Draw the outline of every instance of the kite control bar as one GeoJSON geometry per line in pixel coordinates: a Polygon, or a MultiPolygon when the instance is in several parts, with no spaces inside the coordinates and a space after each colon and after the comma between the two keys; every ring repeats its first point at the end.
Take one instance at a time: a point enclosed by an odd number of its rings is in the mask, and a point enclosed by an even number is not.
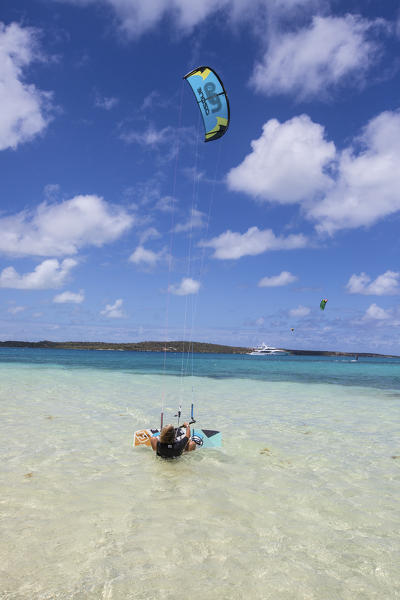
{"type": "MultiPolygon", "coordinates": [[[[193,412],[194,406],[195,405],[191,404],[191,412],[190,419],[188,423],[189,426],[197,421],[194,419],[193,412]]],[[[177,430],[179,427],[179,423],[181,416],[181,404],[178,409],[177,415],[173,415],[178,418],[177,430]]],[[[161,417],[160,430],[163,428],[164,414],[165,413],[161,412],[161,417]]]]}

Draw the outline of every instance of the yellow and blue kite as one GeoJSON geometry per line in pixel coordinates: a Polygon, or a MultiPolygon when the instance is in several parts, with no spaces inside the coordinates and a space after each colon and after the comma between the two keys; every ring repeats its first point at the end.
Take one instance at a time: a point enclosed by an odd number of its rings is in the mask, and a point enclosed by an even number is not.
{"type": "Polygon", "coordinates": [[[199,108],[201,112],[205,129],[205,142],[215,140],[223,136],[228,129],[230,117],[230,111],[228,98],[222,82],[216,72],[208,66],[202,66],[195,69],[183,77],[190,85],[198,103],[199,108]]]}

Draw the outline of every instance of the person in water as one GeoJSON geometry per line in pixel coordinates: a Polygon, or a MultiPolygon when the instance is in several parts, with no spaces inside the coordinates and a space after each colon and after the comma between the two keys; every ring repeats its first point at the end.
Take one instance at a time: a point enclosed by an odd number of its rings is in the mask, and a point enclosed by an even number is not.
{"type": "Polygon", "coordinates": [[[164,458],[173,458],[178,457],[185,451],[193,451],[196,447],[196,443],[190,439],[190,426],[186,421],[183,425],[186,429],[185,436],[177,442],[176,439],[176,432],[174,426],[170,424],[162,428],[161,432],[159,437],[152,437],[150,441],[153,450],[156,451],[157,455],[164,458]]]}

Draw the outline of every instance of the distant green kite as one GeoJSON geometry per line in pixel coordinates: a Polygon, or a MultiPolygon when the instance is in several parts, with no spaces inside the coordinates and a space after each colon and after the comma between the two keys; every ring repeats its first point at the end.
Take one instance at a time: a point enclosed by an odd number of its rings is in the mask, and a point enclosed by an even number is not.
{"type": "Polygon", "coordinates": [[[320,309],[323,310],[325,309],[326,304],[328,301],[328,299],[322,299],[320,303],[320,309]]]}

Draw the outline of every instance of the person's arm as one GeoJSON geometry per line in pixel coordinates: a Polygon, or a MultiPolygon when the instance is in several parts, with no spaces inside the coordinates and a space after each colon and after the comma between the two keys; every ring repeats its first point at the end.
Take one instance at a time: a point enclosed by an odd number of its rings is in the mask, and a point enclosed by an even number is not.
{"type": "Polygon", "coordinates": [[[190,425],[186,422],[184,422],[183,426],[186,427],[186,434],[185,434],[189,441],[191,436],[190,425]]]}
{"type": "Polygon", "coordinates": [[[151,437],[150,440],[151,446],[154,452],[155,451],[157,450],[157,447],[158,437],[151,437]]]}

